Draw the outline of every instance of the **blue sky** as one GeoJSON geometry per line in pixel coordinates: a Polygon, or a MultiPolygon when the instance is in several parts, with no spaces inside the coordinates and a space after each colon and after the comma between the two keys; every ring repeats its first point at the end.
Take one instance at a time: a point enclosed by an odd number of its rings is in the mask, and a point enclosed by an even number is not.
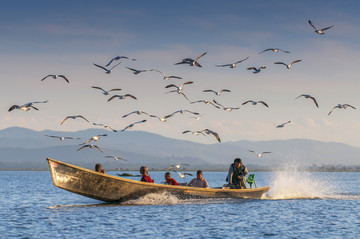
{"type": "Polygon", "coordinates": [[[359,3],[355,1],[250,1],[53,1],[13,1],[2,3],[0,13],[1,95],[1,127],[20,126],[37,130],[48,129],[64,131],[74,131],[94,127],[76,120],[59,125],[67,115],[82,114],[92,122],[108,124],[115,128],[120,129],[135,121],[147,119],[146,123],[136,126],[131,130],[144,130],[169,137],[205,143],[215,143],[214,138],[181,134],[185,130],[198,130],[209,128],[219,133],[223,141],[302,138],[341,142],[360,147],[357,133],[360,129],[358,110],[335,110],[330,116],[326,115],[336,105],[344,102],[360,108],[359,85],[358,76],[360,72],[358,65],[360,29],[359,3]],[[185,81],[194,81],[192,85],[184,86],[184,92],[191,100],[214,99],[226,106],[241,107],[238,111],[228,112],[205,105],[190,104],[178,94],[165,94],[167,84],[179,85],[185,81]],[[164,123],[152,118],[134,115],[123,119],[122,115],[137,109],[162,116],[183,108],[198,112],[203,116],[197,121],[186,115],[177,115],[164,123]],[[127,100],[106,102],[108,98],[90,87],[95,85],[105,88],[122,88],[121,94],[130,93],[138,97],[136,101],[127,100]],[[138,59],[135,61],[123,61],[111,75],[106,75],[91,64],[105,65],[112,57],[123,55],[138,59]],[[38,105],[39,111],[7,111],[11,105],[49,99],[48,104],[38,105]],[[145,72],[135,76],[125,66],[141,69],[157,69],[168,75],[182,76],[182,80],[164,81],[158,72],[145,72]],[[187,57],[194,58],[204,52],[209,52],[200,61],[202,68],[173,64],[187,57]],[[57,80],[48,79],[43,82],[39,81],[48,74],[64,74],[69,78],[70,84],[57,80]],[[235,69],[219,68],[213,65],[235,62],[248,56],[248,60],[238,65],[235,69]],[[315,33],[308,23],[309,18],[319,28],[335,25],[321,36],[315,33]],[[294,100],[298,95],[307,93],[316,97],[320,106],[319,110],[309,101],[303,98],[294,100]],[[224,88],[232,89],[230,93],[217,96],[201,92],[206,89],[220,90],[224,88]],[[248,100],[262,100],[270,104],[269,108],[241,104],[248,100]],[[303,60],[288,70],[283,66],[272,64],[277,61],[290,62],[297,59],[303,60]],[[276,47],[292,52],[290,54],[269,52],[258,54],[261,50],[276,47]],[[246,67],[266,65],[267,69],[258,74],[252,74],[246,67]],[[290,120],[293,122],[286,127],[277,130],[273,125],[290,120]]]}

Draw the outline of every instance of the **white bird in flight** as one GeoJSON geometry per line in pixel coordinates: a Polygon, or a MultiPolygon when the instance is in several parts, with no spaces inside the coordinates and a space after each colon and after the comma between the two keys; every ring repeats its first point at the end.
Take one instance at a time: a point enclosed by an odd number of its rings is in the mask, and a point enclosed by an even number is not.
{"type": "Polygon", "coordinates": [[[45,136],[54,138],[58,138],[60,141],[64,141],[66,139],[82,139],[80,138],[67,137],[61,136],[57,136],[49,135],[45,135],[45,136]]]}
{"type": "Polygon", "coordinates": [[[332,26],[320,29],[319,29],[309,20],[308,19],[308,23],[314,28],[316,33],[321,35],[325,34],[324,31],[329,29],[335,25],[332,25],[332,26]]]}
{"type": "Polygon", "coordinates": [[[149,114],[143,111],[137,110],[138,111],[134,111],[122,116],[124,118],[132,114],[136,114],[139,115],[143,114],[147,115],[149,114]]]}
{"type": "Polygon", "coordinates": [[[91,145],[84,145],[78,149],[76,150],[78,151],[82,150],[84,148],[89,147],[90,149],[97,148],[100,152],[104,153],[103,152],[97,145],[89,144],[91,145]]]}
{"type": "Polygon", "coordinates": [[[254,67],[250,67],[246,69],[249,70],[253,70],[254,75],[255,74],[260,72],[262,68],[263,69],[266,69],[266,66],[262,66],[258,68],[254,67]]]}
{"type": "Polygon", "coordinates": [[[250,56],[247,57],[244,59],[233,63],[220,65],[214,65],[217,67],[226,67],[235,68],[236,66],[236,64],[240,63],[248,59],[249,57],[250,56]]]}
{"type": "Polygon", "coordinates": [[[185,178],[186,175],[193,176],[193,174],[188,173],[184,173],[182,174],[179,172],[175,170],[172,171],[176,172],[179,176],[181,178],[185,178]]]}
{"type": "Polygon", "coordinates": [[[288,51],[286,51],[279,48],[270,48],[263,50],[264,51],[257,53],[260,54],[261,54],[268,51],[278,52],[281,51],[285,53],[291,53],[288,51]]]}
{"type": "Polygon", "coordinates": [[[108,102],[115,98],[120,98],[118,99],[122,100],[126,98],[129,97],[136,100],[138,99],[134,96],[130,94],[126,94],[124,95],[114,95],[108,99],[108,102]]]}
{"type": "Polygon", "coordinates": [[[45,101],[35,102],[31,102],[21,105],[22,106],[17,105],[13,105],[9,108],[8,112],[9,112],[15,109],[22,110],[27,112],[28,111],[32,108],[32,109],[39,110],[39,109],[33,106],[33,104],[42,103],[46,103],[49,101],[47,100],[45,101]]]}
{"type": "Polygon", "coordinates": [[[138,121],[131,124],[127,126],[123,129],[121,130],[122,132],[128,129],[133,127],[135,124],[143,123],[147,121],[148,120],[140,120],[142,121],[138,121]]]}
{"type": "Polygon", "coordinates": [[[217,108],[220,109],[220,107],[216,105],[212,102],[207,100],[197,100],[199,101],[194,101],[190,102],[191,104],[196,103],[201,103],[208,104],[212,105],[217,108]]]}
{"type": "Polygon", "coordinates": [[[303,97],[307,99],[310,99],[308,98],[312,99],[312,100],[317,107],[319,108],[318,104],[315,98],[308,94],[303,94],[295,98],[295,100],[301,97],[303,97]]]}
{"type": "Polygon", "coordinates": [[[81,118],[86,121],[89,122],[86,118],[81,115],[75,115],[71,116],[67,116],[60,124],[61,126],[66,120],[71,119],[81,118]]]}
{"type": "Polygon", "coordinates": [[[92,141],[92,140],[97,141],[99,141],[101,137],[106,136],[107,136],[107,134],[103,134],[101,135],[97,135],[92,137],[84,143],[80,144],[81,145],[87,144],[88,143],[92,141]]]}
{"type": "Polygon", "coordinates": [[[207,52],[204,53],[199,56],[194,60],[191,58],[184,58],[181,62],[175,63],[175,65],[184,64],[189,64],[191,66],[203,67],[197,62],[198,59],[207,54],[207,52]]]}
{"type": "Polygon", "coordinates": [[[183,113],[187,112],[195,115],[199,115],[199,113],[187,110],[178,110],[172,113],[172,115],[175,115],[177,113],[185,114],[183,113]]]}
{"type": "Polygon", "coordinates": [[[183,163],[178,163],[180,164],[172,165],[170,166],[169,169],[170,170],[174,168],[180,169],[181,165],[190,166],[189,164],[183,163]]]}
{"type": "Polygon", "coordinates": [[[154,69],[154,71],[158,72],[163,76],[163,80],[168,80],[173,78],[174,79],[183,79],[181,77],[175,76],[166,76],[165,74],[158,70],[154,69]]]}
{"type": "Polygon", "coordinates": [[[200,135],[200,134],[204,136],[207,136],[202,132],[204,131],[194,131],[186,130],[182,132],[182,134],[191,133],[194,135],[200,135]]]}
{"type": "Polygon", "coordinates": [[[255,153],[257,156],[258,157],[260,158],[263,154],[270,153],[272,152],[266,152],[258,153],[252,150],[249,150],[249,152],[255,153]]]}
{"type": "Polygon", "coordinates": [[[277,125],[276,124],[276,128],[282,128],[287,124],[291,123],[291,121],[287,121],[287,122],[277,125]]]}
{"type": "Polygon", "coordinates": [[[51,77],[54,79],[61,78],[63,78],[68,84],[69,82],[69,80],[63,75],[54,75],[50,74],[48,75],[41,80],[42,81],[44,81],[46,78],[51,77]]]}
{"type": "Polygon", "coordinates": [[[253,105],[257,105],[258,103],[262,104],[267,107],[269,107],[268,104],[263,101],[257,101],[249,100],[241,104],[244,105],[248,103],[251,103],[253,105]]]}
{"type": "Polygon", "coordinates": [[[293,61],[289,64],[288,64],[281,62],[276,62],[273,64],[281,64],[286,66],[288,70],[289,69],[290,69],[293,64],[299,62],[301,62],[301,60],[295,60],[293,61]]]}
{"type": "Polygon", "coordinates": [[[128,67],[125,67],[128,69],[134,72],[132,73],[136,75],[141,73],[143,72],[152,71],[153,71],[153,69],[149,70],[139,70],[128,67]]]}
{"type": "Polygon", "coordinates": [[[345,109],[349,107],[355,109],[357,109],[355,107],[348,104],[338,104],[338,105],[332,108],[332,109],[328,114],[328,116],[331,114],[334,109],[345,109]]]}
{"type": "Polygon", "coordinates": [[[104,70],[105,70],[105,74],[110,74],[114,68],[120,64],[120,63],[117,64],[112,67],[113,68],[108,69],[102,66],[98,65],[94,63],[92,64],[94,65],[104,70]]]}
{"type": "Polygon", "coordinates": [[[213,102],[221,107],[226,111],[232,112],[231,111],[233,110],[237,110],[241,108],[239,107],[226,107],[214,100],[213,101],[213,102]]]}
{"type": "Polygon", "coordinates": [[[216,91],[208,89],[209,90],[203,90],[203,92],[213,92],[215,95],[220,96],[221,93],[224,92],[231,92],[231,91],[227,89],[223,89],[219,91],[216,91]]]}
{"type": "Polygon", "coordinates": [[[117,161],[120,159],[120,160],[127,161],[126,159],[120,157],[108,155],[104,157],[107,158],[112,158],[117,161]]]}
{"type": "Polygon", "coordinates": [[[104,92],[102,93],[105,95],[109,95],[109,92],[114,91],[118,91],[123,90],[118,88],[114,89],[111,89],[107,91],[100,87],[95,86],[91,86],[91,88],[98,89],[104,92]]]}
{"type": "Polygon", "coordinates": [[[170,115],[167,115],[161,118],[155,115],[148,115],[151,117],[157,118],[162,122],[166,122],[168,118],[173,117],[171,116],[175,116],[172,114],[168,114],[170,115]]]}
{"type": "Polygon", "coordinates": [[[129,58],[125,56],[116,56],[118,57],[114,57],[113,60],[112,58],[108,64],[105,65],[108,66],[114,61],[116,61],[122,59],[126,59],[134,61],[136,61],[136,59],[129,58]]]}

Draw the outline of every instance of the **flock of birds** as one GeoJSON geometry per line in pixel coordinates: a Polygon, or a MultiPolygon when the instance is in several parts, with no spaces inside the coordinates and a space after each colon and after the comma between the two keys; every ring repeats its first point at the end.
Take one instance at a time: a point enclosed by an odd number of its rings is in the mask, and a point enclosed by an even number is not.
{"type": "MultiPolygon", "coordinates": [[[[186,81],[181,84],[169,84],[164,88],[170,90],[165,94],[172,93],[177,93],[186,99],[190,104],[203,103],[229,112],[240,109],[240,106],[233,107],[225,106],[217,100],[203,100],[191,101],[187,95],[185,95],[184,90],[191,85],[194,81],[186,81]]],[[[177,110],[170,114],[163,116],[159,116],[139,110],[135,110],[122,116],[124,118],[134,114],[147,116],[151,118],[156,118],[162,122],[166,122],[169,118],[179,114],[191,114],[195,119],[199,119],[200,113],[187,110],[177,110]]],[[[124,100],[138,100],[133,94],[118,94],[110,95],[114,92],[120,91],[123,89],[117,88],[106,90],[98,86],[91,86],[91,88],[101,91],[103,95],[110,96],[107,101],[111,101],[115,99],[124,100]]],[[[94,66],[100,70],[103,70],[105,74],[111,74],[115,68],[121,64],[121,60],[126,60],[135,61],[137,60],[126,56],[118,56],[113,58],[104,66],[93,63],[94,66]]],[[[136,75],[146,72],[150,72],[154,71],[160,74],[165,81],[172,80],[181,80],[182,77],[171,75],[166,75],[162,72],[156,69],[148,69],[148,70],[125,67],[136,75]]],[[[39,101],[31,102],[20,105],[12,105],[8,111],[18,110],[29,111],[30,109],[39,110],[38,105],[48,103],[48,100],[44,101],[39,101]]],[[[211,129],[206,128],[198,130],[184,130],[182,134],[190,133],[194,135],[204,135],[202,136],[212,135],[218,142],[222,142],[219,134],[211,129]]],[[[108,134],[101,134],[92,137],[80,145],[78,151],[86,148],[91,149],[96,149],[103,153],[103,150],[95,144],[90,143],[94,141],[99,141],[101,137],[106,137],[108,134]]],[[[199,60],[209,52],[205,52],[195,58],[185,58],[173,65],[186,65],[196,67],[202,67],[199,60]]],[[[124,131],[131,129],[136,125],[148,122],[144,119],[132,123],[121,130],[117,130],[107,125],[100,123],[92,123],[93,125],[102,127],[113,132],[124,131]]],[[[60,126],[71,119],[73,120],[80,119],[89,123],[91,122],[82,115],[71,115],[66,117],[60,122],[60,126]]],[[[228,67],[233,70],[237,65],[246,61],[250,57],[248,56],[241,60],[231,63],[215,65],[217,67],[228,67]]],[[[50,78],[63,80],[67,83],[70,83],[69,79],[64,75],[49,74],[40,80],[43,81],[50,78]]],[[[225,93],[231,93],[230,89],[222,89],[218,91],[211,89],[206,89],[202,92],[213,94],[219,96],[225,93]]],[[[261,100],[257,101],[249,100],[242,103],[242,105],[260,105],[269,108],[269,104],[261,100]]],[[[310,99],[318,109],[320,107],[316,98],[308,94],[300,94],[295,100],[301,98],[310,99]]],[[[345,109],[349,108],[356,109],[355,107],[349,104],[338,104],[332,108],[328,114],[329,115],[336,109],[345,109]]],[[[282,52],[290,55],[289,51],[278,48],[268,48],[258,53],[261,54],[268,52],[282,52]]],[[[319,29],[309,20],[308,22],[315,30],[317,34],[323,35],[325,31],[333,27],[332,26],[319,29]]],[[[289,63],[279,62],[273,62],[277,65],[284,65],[287,69],[291,69],[293,65],[302,61],[298,59],[289,63]]],[[[251,73],[257,74],[268,67],[264,66],[256,67],[253,66],[246,69],[253,72],[251,73]]],[[[51,135],[46,135],[47,137],[56,138],[62,141],[66,139],[70,140],[79,138],[51,135]]],[[[283,123],[275,125],[276,128],[282,128],[291,123],[290,120],[283,123]]],[[[115,160],[126,160],[122,157],[107,155],[106,158],[112,158],[115,160]]],[[[264,154],[271,153],[267,152],[258,153],[250,149],[249,152],[254,153],[259,158],[264,154]]],[[[168,169],[180,168],[180,165],[173,165],[168,169]]],[[[180,177],[186,176],[176,171],[180,177]]]]}

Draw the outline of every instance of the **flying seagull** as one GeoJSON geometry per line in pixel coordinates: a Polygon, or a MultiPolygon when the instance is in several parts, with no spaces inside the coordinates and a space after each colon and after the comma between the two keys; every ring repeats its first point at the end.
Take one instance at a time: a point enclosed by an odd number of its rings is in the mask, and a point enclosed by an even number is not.
{"type": "Polygon", "coordinates": [[[124,95],[114,95],[108,99],[108,102],[115,98],[119,98],[121,100],[126,99],[124,98],[129,97],[136,100],[138,99],[134,96],[130,94],[126,94],[124,95]]]}
{"type": "Polygon", "coordinates": [[[201,103],[213,105],[215,107],[219,109],[220,107],[216,105],[212,102],[207,100],[200,100],[196,101],[190,102],[191,104],[196,103],[201,103]]]}
{"type": "Polygon", "coordinates": [[[212,92],[216,95],[218,96],[223,92],[231,92],[231,91],[227,89],[223,89],[217,92],[217,91],[212,90],[208,89],[210,90],[203,90],[203,92],[212,92]]]}
{"type": "Polygon", "coordinates": [[[103,151],[96,145],[91,144],[89,145],[84,145],[78,149],[76,150],[79,151],[83,149],[83,148],[88,147],[91,149],[96,148],[101,152],[103,153],[103,151]]]}
{"type": "Polygon", "coordinates": [[[136,114],[139,115],[144,114],[148,115],[149,114],[143,111],[137,110],[138,111],[134,111],[122,116],[122,118],[124,118],[132,114],[136,114]]]}
{"type": "Polygon", "coordinates": [[[170,171],[171,169],[176,168],[178,169],[182,166],[180,165],[191,166],[189,164],[183,163],[179,163],[181,164],[171,165],[169,168],[170,171]]]}
{"type": "Polygon", "coordinates": [[[255,153],[257,156],[258,157],[260,158],[263,154],[270,153],[272,152],[266,152],[258,153],[252,150],[249,150],[249,152],[255,153]]]}
{"type": "Polygon", "coordinates": [[[318,108],[319,108],[318,104],[315,98],[308,94],[303,94],[301,95],[296,98],[295,99],[295,100],[301,97],[303,97],[307,99],[310,99],[308,98],[312,99],[312,100],[318,108]]]}
{"type": "Polygon", "coordinates": [[[27,112],[28,111],[32,108],[32,109],[39,110],[39,109],[33,106],[33,104],[42,103],[46,103],[49,101],[47,100],[45,101],[35,102],[31,102],[21,105],[22,106],[17,105],[13,105],[9,108],[8,112],[9,112],[15,109],[22,110],[27,112]]]}
{"type": "Polygon", "coordinates": [[[185,175],[193,176],[193,175],[189,173],[185,173],[181,174],[181,173],[175,170],[172,170],[177,173],[178,173],[179,177],[181,178],[185,178],[185,175]]]}
{"type": "Polygon", "coordinates": [[[118,91],[123,90],[118,88],[114,89],[111,89],[107,91],[103,89],[100,87],[95,86],[91,86],[91,88],[98,89],[104,92],[102,93],[105,95],[109,95],[109,92],[114,91],[118,91]]]}
{"type": "Polygon", "coordinates": [[[209,135],[211,134],[212,135],[220,142],[221,142],[221,140],[218,134],[215,132],[209,129],[206,129],[202,130],[202,131],[209,135]]]}
{"type": "Polygon", "coordinates": [[[248,59],[249,57],[250,56],[247,57],[244,59],[233,63],[221,65],[214,65],[217,67],[226,67],[235,68],[236,66],[236,64],[240,63],[248,59]]]}
{"type": "Polygon", "coordinates": [[[45,135],[45,136],[54,138],[58,138],[60,141],[64,141],[66,139],[82,139],[80,138],[67,137],[61,136],[57,136],[49,135],[45,135]]]}
{"type": "Polygon", "coordinates": [[[117,160],[121,159],[119,160],[128,161],[125,159],[120,157],[107,155],[107,156],[104,157],[107,158],[112,158],[117,161],[117,160]]]}
{"type": "Polygon", "coordinates": [[[213,101],[213,102],[221,107],[226,111],[232,112],[230,111],[235,110],[240,109],[240,107],[226,107],[214,100],[213,101]]]}
{"type": "Polygon", "coordinates": [[[172,113],[172,115],[173,115],[177,113],[185,114],[183,113],[187,112],[195,115],[199,115],[199,113],[190,111],[188,110],[178,110],[172,113]]]}
{"type": "Polygon", "coordinates": [[[165,74],[158,70],[154,69],[154,71],[158,72],[163,76],[163,80],[168,80],[172,78],[177,79],[183,79],[181,77],[175,76],[166,76],[165,74]]]}
{"type": "Polygon", "coordinates": [[[169,88],[173,87],[177,89],[176,90],[172,90],[168,92],[165,93],[170,93],[175,92],[182,95],[189,101],[190,101],[186,95],[182,92],[183,86],[187,84],[191,84],[194,82],[190,81],[188,82],[184,82],[181,86],[177,86],[173,84],[168,85],[164,88],[169,88]]]}
{"type": "Polygon", "coordinates": [[[84,143],[80,144],[81,145],[87,144],[88,143],[92,141],[92,140],[96,141],[100,140],[100,137],[105,136],[107,136],[107,134],[103,134],[101,135],[97,135],[92,137],[84,143]]]}
{"type": "Polygon", "coordinates": [[[244,105],[248,103],[251,103],[253,105],[257,105],[258,103],[262,104],[267,107],[269,107],[268,104],[263,101],[255,101],[249,100],[241,104],[244,105]]]}
{"type": "Polygon", "coordinates": [[[167,118],[169,118],[175,115],[171,114],[169,115],[167,115],[161,118],[155,115],[148,115],[151,117],[157,118],[162,122],[166,122],[167,120],[167,118]]]}
{"type": "Polygon", "coordinates": [[[189,64],[191,66],[203,67],[196,61],[200,58],[206,54],[208,53],[206,52],[204,53],[199,56],[194,60],[191,58],[184,58],[181,62],[175,63],[175,65],[184,64],[189,64]]]}
{"type": "Polygon", "coordinates": [[[257,53],[260,54],[261,54],[268,51],[278,52],[281,51],[285,53],[291,53],[288,51],[286,51],[279,48],[270,48],[263,50],[264,51],[257,53]]]}
{"type": "Polygon", "coordinates": [[[142,73],[140,72],[153,71],[153,69],[149,70],[139,70],[128,67],[125,67],[128,69],[134,72],[132,73],[136,75],[142,73]]]}
{"type": "Polygon", "coordinates": [[[273,64],[281,64],[286,66],[288,70],[289,69],[290,69],[292,65],[293,64],[299,62],[301,62],[301,60],[296,60],[294,61],[289,64],[288,64],[281,62],[276,62],[273,64]]]}
{"type": "Polygon", "coordinates": [[[254,67],[250,67],[246,69],[249,70],[253,70],[254,75],[255,74],[260,72],[262,68],[263,69],[266,69],[266,66],[262,66],[258,68],[254,67]]]}
{"type": "Polygon", "coordinates": [[[337,108],[340,109],[345,109],[349,107],[355,109],[357,109],[355,107],[348,104],[338,104],[338,105],[332,108],[332,110],[327,114],[330,115],[331,114],[333,110],[337,108]]]}
{"type": "Polygon", "coordinates": [[[276,124],[276,128],[282,128],[287,124],[291,123],[291,121],[287,121],[287,122],[277,125],[276,124]]]}
{"type": "Polygon", "coordinates": [[[68,116],[59,124],[61,125],[68,119],[72,119],[81,118],[88,122],[89,122],[86,118],[81,115],[74,115],[72,116],[68,116]]]}
{"type": "Polygon", "coordinates": [[[325,34],[324,31],[329,29],[335,25],[332,25],[332,26],[321,29],[319,29],[309,20],[308,19],[308,23],[314,28],[316,33],[321,35],[325,34]]]}
{"type": "Polygon", "coordinates": [[[110,130],[114,132],[117,132],[117,130],[115,130],[109,126],[105,124],[103,124],[93,123],[93,125],[105,127],[103,128],[110,130]]]}
{"type": "Polygon", "coordinates": [[[148,120],[140,120],[142,121],[138,121],[131,124],[127,126],[123,129],[120,131],[124,131],[128,129],[128,128],[132,128],[135,124],[143,123],[147,121],[148,120]]]}
{"type": "Polygon", "coordinates": [[[112,67],[113,68],[108,69],[102,66],[98,65],[94,63],[92,64],[94,65],[104,70],[105,70],[106,75],[107,74],[110,74],[114,68],[120,64],[120,63],[117,64],[112,67]]]}
{"type": "Polygon", "coordinates": [[[194,135],[201,135],[199,134],[206,136],[203,132],[204,131],[195,131],[185,130],[187,131],[183,131],[182,134],[188,133],[192,133],[194,135]]]}
{"type": "Polygon", "coordinates": [[[69,82],[69,80],[63,75],[52,75],[50,74],[48,75],[41,80],[42,81],[49,77],[52,77],[54,79],[60,78],[59,77],[64,79],[68,84],[69,82]]]}
{"type": "Polygon", "coordinates": [[[108,64],[105,65],[108,66],[114,61],[116,61],[122,59],[126,59],[134,61],[136,61],[136,59],[132,59],[125,56],[116,56],[118,57],[114,57],[113,60],[112,58],[108,64]]]}

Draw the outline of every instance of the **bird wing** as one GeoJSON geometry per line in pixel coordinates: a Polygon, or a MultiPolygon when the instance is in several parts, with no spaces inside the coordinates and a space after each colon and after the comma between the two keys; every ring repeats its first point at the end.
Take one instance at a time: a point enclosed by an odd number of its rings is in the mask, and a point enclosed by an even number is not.
{"type": "Polygon", "coordinates": [[[270,152],[262,152],[262,154],[268,153],[272,153],[270,152]]]}
{"type": "Polygon", "coordinates": [[[201,114],[200,113],[194,112],[187,110],[184,111],[187,112],[197,115],[201,114]]]}
{"type": "Polygon", "coordinates": [[[119,62],[119,63],[113,66],[110,70],[110,71],[120,64],[122,62],[119,62]]]}
{"type": "Polygon", "coordinates": [[[192,84],[194,82],[190,81],[187,81],[189,82],[185,82],[178,88],[182,88],[184,85],[188,84],[192,84]]]}
{"type": "Polygon", "coordinates": [[[301,95],[299,95],[299,96],[295,98],[295,100],[301,97],[305,97],[307,95],[303,94],[301,95]]]}
{"type": "Polygon", "coordinates": [[[289,51],[283,50],[279,48],[277,49],[279,50],[286,53],[291,53],[289,51]]]}
{"type": "Polygon", "coordinates": [[[77,115],[76,118],[79,117],[83,119],[88,122],[89,122],[86,118],[81,115],[77,115]]]}
{"type": "Polygon", "coordinates": [[[335,108],[336,108],[338,107],[333,107],[329,113],[328,112],[328,117],[330,115],[335,108]]]}
{"type": "Polygon", "coordinates": [[[60,124],[61,126],[67,119],[71,118],[71,116],[67,116],[60,124]]]}
{"type": "Polygon", "coordinates": [[[172,84],[165,86],[165,88],[176,87],[174,88],[179,88],[179,87],[173,84],[172,84]]]}
{"type": "Polygon", "coordinates": [[[195,59],[195,61],[196,61],[203,56],[207,54],[207,52],[206,52],[202,54],[195,59]]]}
{"type": "Polygon", "coordinates": [[[325,30],[329,29],[335,25],[332,25],[332,26],[321,29],[321,31],[325,31],[325,30]]]}
{"type": "Polygon", "coordinates": [[[247,70],[256,70],[258,69],[254,67],[251,67],[247,68],[247,70]]]}
{"type": "Polygon", "coordinates": [[[212,90],[203,90],[203,92],[212,92],[216,94],[216,91],[212,90]]]}
{"type": "Polygon", "coordinates": [[[250,102],[255,102],[251,100],[249,100],[241,104],[244,105],[250,102]]]}
{"type": "Polygon", "coordinates": [[[97,145],[93,145],[93,146],[103,153],[103,152],[97,145]]]}
{"type": "Polygon", "coordinates": [[[169,76],[166,78],[172,78],[179,79],[183,79],[181,77],[175,76],[169,76]]]}
{"type": "Polygon", "coordinates": [[[258,103],[261,103],[267,107],[269,107],[268,104],[267,104],[263,101],[258,101],[258,103]]]}
{"type": "Polygon", "coordinates": [[[230,92],[232,91],[227,89],[223,89],[219,91],[220,93],[223,92],[230,92]]]}
{"type": "Polygon", "coordinates": [[[111,59],[109,63],[105,65],[106,67],[110,65],[115,59],[114,57],[113,59],[111,59]]]}
{"type": "Polygon", "coordinates": [[[249,152],[256,153],[256,152],[252,150],[248,150],[249,152]]]}
{"type": "Polygon", "coordinates": [[[69,83],[69,81],[64,75],[60,75],[58,76],[64,79],[65,79],[66,82],[69,83]]]}
{"type": "Polygon", "coordinates": [[[18,105],[14,105],[10,107],[8,111],[9,112],[15,109],[19,108],[19,106],[18,105]]]}
{"type": "Polygon", "coordinates": [[[216,101],[217,100],[213,100],[214,103],[224,108],[224,106],[216,101]]]}
{"type": "Polygon", "coordinates": [[[119,95],[114,95],[108,99],[108,102],[117,97],[120,98],[122,97],[119,95]]]}
{"type": "Polygon", "coordinates": [[[318,30],[314,24],[309,20],[308,19],[308,23],[316,30],[318,30]]]}
{"type": "Polygon", "coordinates": [[[315,98],[311,96],[310,97],[318,108],[319,108],[318,104],[315,98]]]}
{"type": "Polygon", "coordinates": [[[270,50],[274,50],[271,48],[267,49],[266,49],[259,53],[257,54],[260,54],[270,50]]]}
{"type": "Polygon", "coordinates": [[[166,77],[167,76],[160,71],[156,69],[152,69],[157,72],[158,72],[162,75],[164,76],[162,77],[166,77]]]}
{"type": "Polygon", "coordinates": [[[187,173],[183,173],[183,175],[186,175],[193,176],[193,174],[187,173]]]}
{"type": "MultiPolygon", "coordinates": [[[[193,131],[187,130],[185,131],[183,131],[182,134],[188,133],[193,131]]],[[[169,170],[170,170],[170,169],[169,168],[169,170]]]]}
{"type": "Polygon", "coordinates": [[[130,94],[125,94],[124,97],[129,97],[134,99],[136,100],[138,99],[134,96],[130,94]]]}
{"type": "Polygon", "coordinates": [[[349,107],[355,109],[357,109],[355,107],[348,104],[344,104],[345,107],[349,107]]]}
{"type": "Polygon", "coordinates": [[[276,62],[273,64],[281,64],[287,66],[288,66],[288,65],[282,62],[276,62]]]}
{"type": "Polygon", "coordinates": [[[106,91],[100,87],[95,86],[91,86],[91,88],[102,90],[104,92],[106,91]]]}
{"type": "Polygon", "coordinates": [[[179,93],[182,95],[190,102],[189,98],[182,92],[179,93]]]}
{"type": "Polygon", "coordinates": [[[135,72],[138,70],[128,67],[126,67],[126,68],[135,72]]]}
{"type": "Polygon", "coordinates": [[[213,136],[215,136],[218,141],[221,142],[219,135],[215,132],[211,131],[213,132],[211,132],[213,136]]]}
{"type": "Polygon", "coordinates": [[[114,89],[112,89],[107,92],[115,91],[119,91],[123,89],[117,88],[114,89]]]}
{"type": "Polygon", "coordinates": [[[104,67],[99,65],[98,65],[94,63],[92,64],[106,71],[107,71],[109,70],[104,67]]]}
{"type": "Polygon", "coordinates": [[[86,147],[89,147],[89,145],[84,145],[78,149],[76,150],[79,151],[86,147]]]}
{"type": "Polygon", "coordinates": [[[231,66],[233,64],[226,64],[222,65],[214,65],[217,67],[222,67],[231,66]]]}
{"type": "Polygon", "coordinates": [[[249,56],[244,59],[236,62],[233,64],[237,64],[242,62],[248,59],[249,57],[249,56]]]}
{"type": "Polygon", "coordinates": [[[52,75],[48,75],[46,76],[42,79],[40,80],[42,81],[51,76],[54,76],[52,75]]]}
{"type": "Polygon", "coordinates": [[[62,138],[58,136],[47,135],[44,136],[55,138],[62,138]]]}
{"type": "Polygon", "coordinates": [[[124,118],[132,114],[137,113],[137,111],[132,111],[134,112],[131,112],[127,114],[122,116],[122,118],[124,118]]]}
{"type": "Polygon", "coordinates": [[[301,62],[301,60],[296,60],[292,62],[291,61],[290,65],[295,64],[293,63],[301,62]]]}

